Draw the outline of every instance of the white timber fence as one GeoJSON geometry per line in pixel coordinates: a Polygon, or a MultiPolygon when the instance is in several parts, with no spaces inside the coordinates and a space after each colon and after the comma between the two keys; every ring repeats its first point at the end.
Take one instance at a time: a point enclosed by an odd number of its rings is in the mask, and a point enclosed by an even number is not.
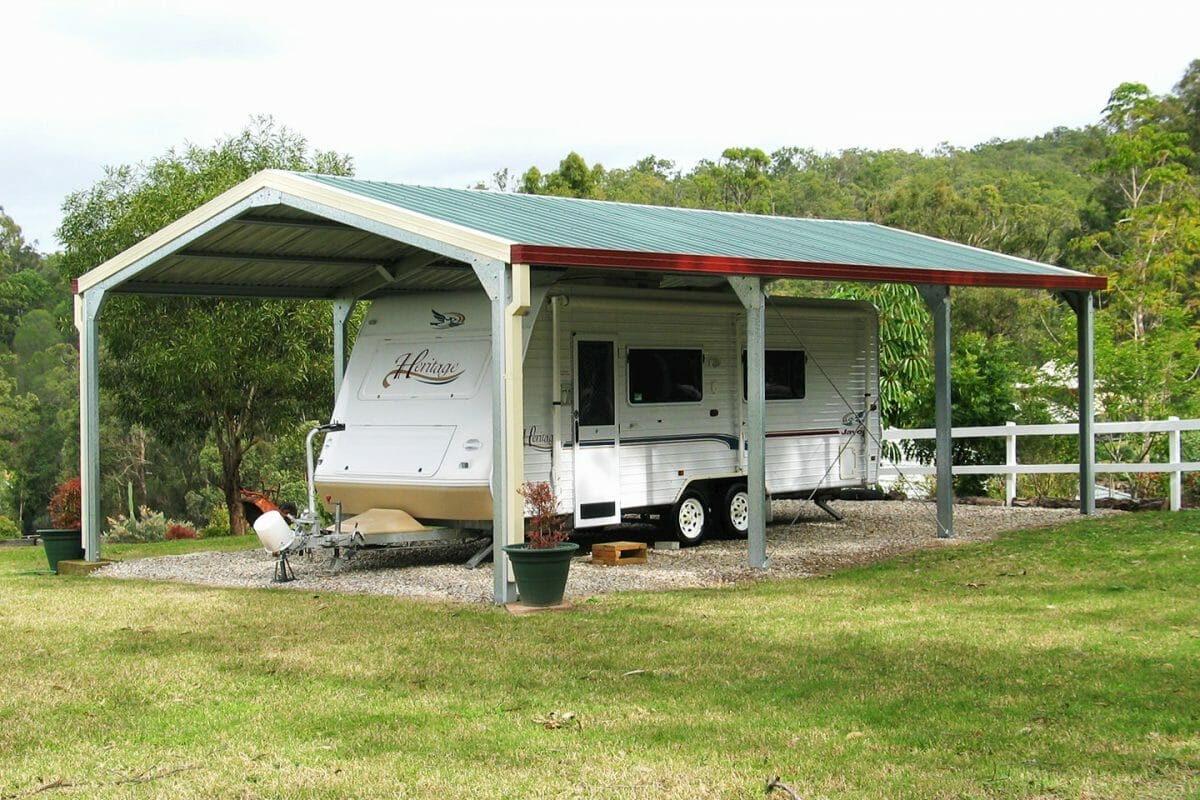
{"type": "MultiPolygon", "coordinates": [[[[1011,506],[1016,495],[1017,474],[1079,473],[1079,463],[1034,464],[1017,462],[1017,439],[1023,436],[1078,435],[1078,423],[1019,425],[1009,422],[1002,426],[957,427],[952,429],[953,439],[999,437],[1006,439],[1006,460],[1004,464],[980,465],[957,465],[952,468],[953,475],[1004,475],[1006,479],[1005,503],[1011,506]]],[[[1200,471],[1200,462],[1182,461],[1181,432],[1200,430],[1200,419],[1181,420],[1175,416],[1164,420],[1113,423],[1099,422],[1094,425],[1096,435],[1167,433],[1169,445],[1168,461],[1130,463],[1096,462],[1095,473],[1168,473],[1170,477],[1170,509],[1177,512],[1182,506],[1182,473],[1200,471]]],[[[896,478],[936,474],[936,466],[906,461],[894,466],[885,459],[879,470],[879,478],[885,482],[896,478]]],[[[920,429],[886,429],[883,433],[884,441],[896,442],[937,438],[933,427],[920,429]]]]}

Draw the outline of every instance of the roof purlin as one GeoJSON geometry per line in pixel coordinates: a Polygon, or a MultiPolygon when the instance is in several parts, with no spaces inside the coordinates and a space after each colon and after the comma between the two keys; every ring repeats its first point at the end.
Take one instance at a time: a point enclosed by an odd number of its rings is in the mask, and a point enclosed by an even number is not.
{"type": "Polygon", "coordinates": [[[729,275],[746,275],[776,278],[802,278],[824,280],[872,281],[914,284],[937,284],[982,287],[1093,291],[1107,289],[1107,277],[1079,273],[1063,274],[992,273],[973,271],[897,266],[861,265],[675,253],[643,252],[519,244],[511,246],[510,263],[524,263],[537,266],[568,266],[729,275]]]}

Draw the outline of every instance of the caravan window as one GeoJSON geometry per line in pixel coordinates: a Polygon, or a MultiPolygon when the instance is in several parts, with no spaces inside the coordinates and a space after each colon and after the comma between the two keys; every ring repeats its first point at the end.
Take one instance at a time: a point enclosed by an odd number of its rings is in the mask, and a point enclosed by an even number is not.
{"type": "MultiPolygon", "coordinates": [[[[780,400],[803,399],[805,395],[805,375],[806,353],[800,350],[766,350],[765,355],[765,394],[767,400],[780,400]]],[[[747,356],[743,349],[742,358],[743,398],[747,399],[747,356]]]]}
{"type": "Polygon", "coordinates": [[[702,351],[698,349],[638,349],[630,348],[628,355],[628,376],[629,400],[631,404],[699,402],[703,398],[702,351]]]}

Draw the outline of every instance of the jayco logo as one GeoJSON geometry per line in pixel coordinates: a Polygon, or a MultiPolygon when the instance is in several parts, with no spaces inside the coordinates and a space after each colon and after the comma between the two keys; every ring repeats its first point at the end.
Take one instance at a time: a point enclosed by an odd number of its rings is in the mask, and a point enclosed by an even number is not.
{"type": "Polygon", "coordinates": [[[465,322],[465,315],[457,312],[439,312],[432,308],[433,321],[429,324],[433,327],[440,329],[447,329],[462,326],[465,322]]]}
{"type": "Polygon", "coordinates": [[[384,388],[390,387],[392,382],[402,379],[411,379],[425,384],[440,385],[451,383],[460,377],[465,371],[458,362],[440,360],[430,354],[426,347],[418,353],[406,353],[398,357],[395,362],[396,368],[385,375],[382,382],[384,388]]]}

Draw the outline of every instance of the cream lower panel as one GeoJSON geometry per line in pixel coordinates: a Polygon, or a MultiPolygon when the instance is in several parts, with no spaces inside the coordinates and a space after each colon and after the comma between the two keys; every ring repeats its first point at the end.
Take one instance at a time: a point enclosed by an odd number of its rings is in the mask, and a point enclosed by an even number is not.
{"type": "Polygon", "coordinates": [[[342,483],[317,482],[317,493],[327,509],[332,509],[334,503],[341,502],[343,515],[359,514],[371,508],[400,509],[420,520],[491,520],[493,512],[490,488],[486,485],[447,487],[394,484],[342,483]]]}
{"type": "MultiPolygon", "coordinates": [[[[847,440],[840,436],[768,437],[766,451],[766,478],[768,489],[777,494],[821,488],[860,486],[864,484],[861,457],[854,459],[855,473],[850,475],[843,474],[844,458],[843,446],[847,440]]],[[[856,455],[861,455],[861,444],[852,440],[848,445],[856,455]]]]}
{"type": "Polygon", "coordinates": [[[622,506],[630,508],[667,505],[675,502],[683,486],[692,480],[734,474],[736,470],[736,452],[724,442],[702,439],[680,442],[620,444],[620,473],[622,506]]]}

